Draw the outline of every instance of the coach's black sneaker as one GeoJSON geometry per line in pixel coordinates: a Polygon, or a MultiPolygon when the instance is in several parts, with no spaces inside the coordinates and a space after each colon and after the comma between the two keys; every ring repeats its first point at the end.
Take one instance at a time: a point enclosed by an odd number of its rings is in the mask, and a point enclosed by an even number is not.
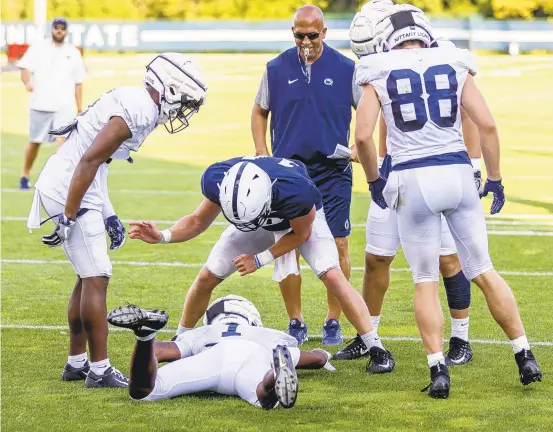
{"type": "Polygon", "coordinates": [[[85,380],[90,369],[89,361],[87,360],[81,368],[76,368],[72,366],[68,363],[65,364],[62,374],[62,381],[76,381],[85,380]]]}
{"type": "Polygon", "coordinates": [[[169,316],[164,311],[156,310],[150,310],[142,309],[135,305],[128,305],[124,306],[120,306],[109,313],[107,319],[109,323],[115,326],[131,329],[133,330],[136,336],[145,337],[163,328],[167,324],[169,316]]]}
{"type": "Polygon", "coordinates": [[[428,395],[433,398],[439,398],[443,399],[448,398],[449,394],[450,384],[450,378],[448,369],[446,365],[441,363],[437,363],[439,364],[430,368],[430,376],[431,380],[430,384],[421,390],[422,393],[428,391],[428,395]]]}
{"type": "Polygon", "coordinates": [[[523,350],[515,354],[515,359],[517,363],[519,370],[520,380],[523,385],[527,385],[535,381],[541,381],[542,377],[542,373],[536,360],[531,350],[527,350],[523,349],[523,350]]]}
{"type": "Polygon", "coordinates": [[[298,385],[298,380],[290,352],[286,346],[278,345],[273,351],[273,362],[275,377],[275,390],[279,403],[285,408],[289,408],[293,407],[297,399],[298,385]]]}
{"type": "Polygon", "coordinates": [[[367,349],[363,341],[358,334],[352,341],[352,342],[343,349],[334,354],[332,357],[333,360],[352,360],[361,358],[369,356],[369,349],[367,349]]]}
{"type": "Polygon", "coordinates": [[[93,371],[89,371],[88,375],[85,381],[85,388],[128,388],[128,378],[123,375],[122,373],[112,366],[105,370],[104,375],[96,375],[93,371]]]}
{"type": "Polygon", "coordinates": [[[380,348],[376,346],[370,347],[369,354],[370,358],[366,365],[366,372],[373,374],[379,374],[388,373],[392,372],[395,366],[395,362],[393,358],[392,353],[384,349],[380,348]]]}
{"type": "Polygon", "coordinates": [[[449,343],[449,349],[445,356],[445,362],[447,366],[463,365],[467,363],[472,360],[473,356],[472,349],[469,342],[459,338],[455,337],[451,337],[449,343]]]}

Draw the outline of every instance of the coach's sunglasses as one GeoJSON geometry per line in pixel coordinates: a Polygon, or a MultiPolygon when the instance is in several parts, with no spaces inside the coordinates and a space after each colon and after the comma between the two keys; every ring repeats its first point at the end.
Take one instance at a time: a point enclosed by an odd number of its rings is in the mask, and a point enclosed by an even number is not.
{"type": "Polygon", "coordinates": [[[299,40],[303,41],[306,36],[310,41],[312,41],[318,39],[320,35],[321,34],[316,32],[310,33],[306,33],[306,34],[299,32],[295,32],[294,35],[295,38],[299,40]]]}

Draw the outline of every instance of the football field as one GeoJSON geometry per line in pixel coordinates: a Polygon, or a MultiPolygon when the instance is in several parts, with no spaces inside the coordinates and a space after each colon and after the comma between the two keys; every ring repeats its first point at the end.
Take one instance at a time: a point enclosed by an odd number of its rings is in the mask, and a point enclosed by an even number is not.
{"type": "MultiPolygon", "coordinates": [[[[4,431],[267,431],[278,430],[321,431],[553,431],[553,108],[553,56],[479,56],[480,75],[476,80],[497,119],[502,147],[502,167],[507,203],[499,215],[487,218],[491,258],[515,292],[529,339],[544,374],[544,381],[524,388],[520,383],[512,349],[488,312],[482,293],[473,285],[470,330],[475,359],[466,366],[450,368],[452,387],[449,400],[433,400],[420,391],[429,381],[426,359],[414,320],[412,280],[402,253],[394,260],[391,286],[385,302],[379,333],[397,361],[394,373],[380,376],[365,374],[365,360],[333,363],[338,371],[300,371],[299,398],[293,410],[262,411],[234,398],[206,394],[153,403],[133,403],[124,389],[84,390],[82,382],[63,383],[60,377],[67,353],[66,307],[75,276],[60,247],[48,250],[39,239],[54,228],[50,223],[29,235],[25,225],[33,194],[17,190],[28,129],[28,96],[16,72],[2,72],[2,178],[1,401],[2,407],[1,426],[4,431]]],[[[154,220],[163,229],[194,209],[202,201],[199,179],[206,166],[215,161],[253,153],[249,113],[269,54],[195,54],[207,76],[209,87],[208,100],[185,131],[171,136],[160,126],[134,156],[134,164],[115,160],[110,166],[110,197],[123,223],[138,219],[154,220]]],[[[128,239],[123,248],[109,253],[115,267],[108,294],[108,309],[130,302],[144,307],[165,309],[170,315],[169,331],[158,335],[168,341],[176,328],[187,290],[225,226],[222,218],[204,234],[186,244],[151,245],[128,239]]],[[[107,90],[120,85],[141,85],[142,74],[152,55],[90,56],[84,56],[90,78],[84,84],[85,103],[91,103],[107,90]]],[[[272,281],[269,267],[243,278],[233,275],[214,292],[218,296],[233,293],[245,296],[258,306],[265,326],[285,330],[288,320],[277,284],[272,281]]],[[[350,247],[353,286],[360,291],[364,265],[365,221],[370,198],[360,165],[355,168],[350,247]]],[[[307,348],[319,347],[321,328],[326,312],[326,292],[311,270],[303,269],[303,311],[311,335],[307,348]]],[[[134,336],[128,331],[112,331],[108,339],[111,363],[127,375],[134,336]]],[[[33,183],[54,146],[43,146],[31,177],[33,183]]],[[[444,337],[450,338],[446,297],[441,287],[442,304],[446,316],[444,337]]],[[[354,336],[353,328],[342,318],[345,335],[354,336]]],[[[481,202],[489,214],[490,197],[481,202]]]]}

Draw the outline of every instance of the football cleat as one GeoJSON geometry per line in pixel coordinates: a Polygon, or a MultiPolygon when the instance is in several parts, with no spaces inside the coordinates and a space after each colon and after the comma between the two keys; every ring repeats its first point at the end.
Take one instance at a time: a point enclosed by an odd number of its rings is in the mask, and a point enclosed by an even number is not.
{"type": "Polygon", "coordinates": [[[72,366],[68,363],[65,365],[61,376],[63,381],[77,381],[86,379],[90,369],[89,361],[87,360],[81,368],[76,368],[72,366]]]}
{"type": "Polygon", "coordinates": [[[428,395],[433,398],[443,399],[448,398],[449,394],[450,386],[450,378],[448,369],[446,365],[441,363],[437,363],[439,364],[430,368],[430,374],[431,380],[430,384],[421,390],[422,393],[428,391],[428,395]]]}
{"type": "Polygon", "coordinates": [[[279,403],[285,408],[289,408],[293,407],[297,399],[298,385],[298,379],[291,355],[287,347],[279,345],[273,350],[273,363],[275,378],[275,390],[279,403]]]}
{"type": "Polygon", "coordinates": [[[392,372],[395,366],[395,362],[393,358],[392,353],[384,349],[380,348],[376,346],[370,347],[369,354],[370,358],[366,365],[366,372],[373,374],[379,374],[388,373],[392,372]]]}
{"type": "Polygon", "coordinates": [[[449,349],[445,356],[445,362],[447,366],[451,366],[462,365],[467,363],[472,360],[473,356],[472,349],[469,342],[459,338],[455,337],[451,337],[449,343],[449,349]]]}
{"type": "Polygon", "coordinates": [[[164,311],[156,310],[150,310],[142,309],[135,305],[127,305],[125,306],[120,306],[109,313],[107,319],[109,323],[115,326],[125,328],[132,329],[136,336],[143,337],[147,336],[163,328],[168,322],[168,316],[164,311]]]}
{"type": "Polygon", "coordinates": [[[96,375],[93,371],[89,371],[88,375],[85,381],[85,388],[128,388],[128,378],[115,368],[111,366],[105,371],[103,375],[96,375]]]}
{"type": "Polygon", "coordinates": [[[307,331],[307,325],[298,319],[291,319],[288,328],[288,334],[294,337],[297,341],[299,345],[308,340],[307,331]]]}
{"type": "Polygon", "coordinates": [[[343,339],[342,335],[341,328],[339,321],[335,319],[330,319],[323,324],[322,333],[322,344],[328,346],[339,345],[343,343],[343,339]]]}
{"type": "Polygon", "coordinates": [[[343,349],[334,354],[332,358],[334,360],[352,360],[361,358],[369,356],[369,349],[367,349],[364,343],[358,334],[352,341],[352,342],[343,349]]]}
{"type": "Polygon", "coordinates": [[[519,369],[520,381],[523,385],[527,385],[533,382],[537,381],[541,381],[542,377],[542,373],[538,364],[531,350],[527,350],[523,349],[523,350],[515,354],[515,359],[517,363],[519,369]]]}
{"type": "Polygon", "coordinates": [[[20,190],[29,190],[30,188],[30,183],[29,178],[25,177],[21,177],[20,180],[20,190]]]}

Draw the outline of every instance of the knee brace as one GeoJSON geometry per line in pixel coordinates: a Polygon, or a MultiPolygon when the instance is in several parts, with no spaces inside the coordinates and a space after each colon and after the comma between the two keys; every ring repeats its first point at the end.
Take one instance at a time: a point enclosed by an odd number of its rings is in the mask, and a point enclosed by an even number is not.
{"type": "Polygon", "coordinates": [[[462,310],[467,308],[470,306],[471,296],[471,285],[469,280],[467,280],[462,271],[449,278],[444,277],[444,284],[446,292],[449,308],[455,310],[462,310]]]}

